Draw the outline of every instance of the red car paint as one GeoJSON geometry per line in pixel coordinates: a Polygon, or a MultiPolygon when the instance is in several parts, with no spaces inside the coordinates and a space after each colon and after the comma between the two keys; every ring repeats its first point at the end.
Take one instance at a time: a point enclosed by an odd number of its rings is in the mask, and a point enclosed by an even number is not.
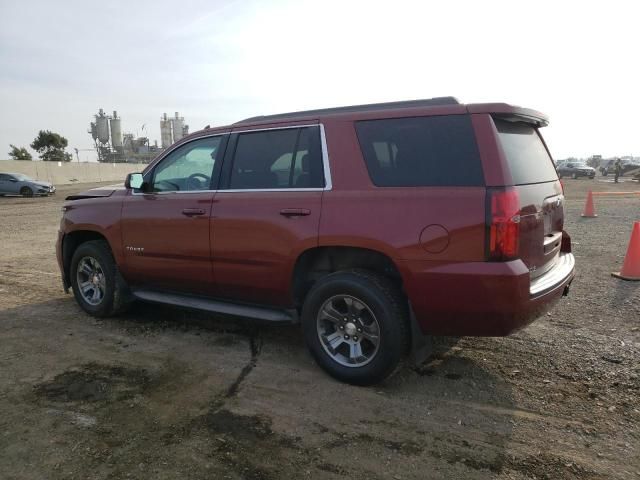
{"type": "MultiPolygon", "coordinates": [[[[532,321],[562,295],[573,278],[573,270],[537,296],[529,291],[537,268],[542,268],[557,249],[546,251],[544,218],[551,218],[553,231],[562,231],[563,213],[559,200],[553,208],[545,204],[545,198],[562,198],[560,182],[515,186],[493,119],[495,114],[523,119],[544,127],[548,119],[538,112],[502,104],[480,104],[421,107],[298,115],[281,120],[259,119],[228,127],[203,130],[179,141],[178,146],[207,135],[299,125],[323,125],[332,185],[323,191],[228,192],[223,189],[203,193],[141,194],[120,188],[86,192],[87,197],[66,203],[56,252],[65,283],[68,288],[68,255],[62,247],[66,237],[75,232],[93,232],[107,239],[123,277],[130,284],[279,307],[294,308],[294,269],[303,252],[320,247],[352,247],[376,251],[389,258],[401,276],[402,286],[422,333],[440,335],[506,335],[532,321]],[[485,186],[472,187],[375,187],[370,179],[354,127],[355,120],[469,114],[482,164],[485,186]],[[518,258],[507,262],[487,262],[487,188],[513,186],[521,204],[518,258]],[[187,209],[202,211],[201,215],[185,216],[182,212],[187,209]],[[291,216],[281,214],[289,208],[305,214],[291,216]],[[143,256],[126,247],[143,246],[143,256]]],[[[562,252],[570,252],[570,240],[563,234],[562,252]]],[[[144,170],[146,175],[162,160],[163,154],[144,170]]]]}

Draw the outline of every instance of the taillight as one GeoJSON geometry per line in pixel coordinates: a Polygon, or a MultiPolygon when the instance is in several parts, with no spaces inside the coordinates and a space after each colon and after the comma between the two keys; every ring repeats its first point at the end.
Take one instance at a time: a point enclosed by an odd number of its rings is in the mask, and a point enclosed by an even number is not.
{"type": "Polygon", "coordinates": [[[514,188],[488,188],[486,208],[487,216],[487,256],[489,261],[507,261],[517,258],[519,241],[520,211],[520,205],[518,193],[514,188]]]}

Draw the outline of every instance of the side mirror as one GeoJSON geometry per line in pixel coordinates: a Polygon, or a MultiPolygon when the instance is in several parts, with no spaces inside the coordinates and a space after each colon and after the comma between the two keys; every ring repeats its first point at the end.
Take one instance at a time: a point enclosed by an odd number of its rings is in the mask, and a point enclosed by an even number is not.
{"type": "Polygon", "coordinates": [[[15,183],[19,181],[18,180],[14,178],[11,178],[10,181],[11,182],[15,183]]]}
{"type": "Polygon", "coordinates": [[[131,173],[126,176],[125,182],[125,187],[128,189],[141,189],[144,185],[144,179],[142,173],[131,173]]]}

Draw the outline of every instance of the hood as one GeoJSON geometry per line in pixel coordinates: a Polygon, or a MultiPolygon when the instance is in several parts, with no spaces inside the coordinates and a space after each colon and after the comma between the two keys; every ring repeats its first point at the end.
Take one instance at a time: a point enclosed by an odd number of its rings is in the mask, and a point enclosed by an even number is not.
{"type": "Polygon", "coordinates": [[[51,187],[52,185],[52,183],[40,181],[30,181],[32,182],[28,182],[37,186],[44,187],[51,187]]]}
{"type": "Polygon", "coordinates": [[[77,200],[91,198],[95,198],[108,197],[112,195],[116,190],[121,190],[125,188],[123,185],[118,184],[114,185],[106,186],[92,189],[86,191],[71,195],[66,197],[66,200],[77,200]]]}

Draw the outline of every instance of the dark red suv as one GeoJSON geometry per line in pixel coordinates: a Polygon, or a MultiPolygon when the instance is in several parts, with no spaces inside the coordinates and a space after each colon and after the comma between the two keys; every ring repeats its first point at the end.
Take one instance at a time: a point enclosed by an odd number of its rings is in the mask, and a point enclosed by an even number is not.
{"type": "Polygon", "coordinates": [[[357,384],[372,384],[390,375],[407,352],[420,362],[428,354],[431,335],[506,335],[531,322],[567,291],[575,273],[570,238],[563,230],[563,192],[552,160],[538,129],[548,124],[544,114],[504,104],[462,104],[447,98],[326,109],[250,118],[226,127],[208,128],[184,138],[163,153],[140,174],[129,174],[124,188],[100,188],[67,198],[56,249],[66,291],[71,287],[80,306],[93,316],[113,315],[136,299],[273,322],[301,322],[309,350],[320,365],[338,379],[357,384]]]}

